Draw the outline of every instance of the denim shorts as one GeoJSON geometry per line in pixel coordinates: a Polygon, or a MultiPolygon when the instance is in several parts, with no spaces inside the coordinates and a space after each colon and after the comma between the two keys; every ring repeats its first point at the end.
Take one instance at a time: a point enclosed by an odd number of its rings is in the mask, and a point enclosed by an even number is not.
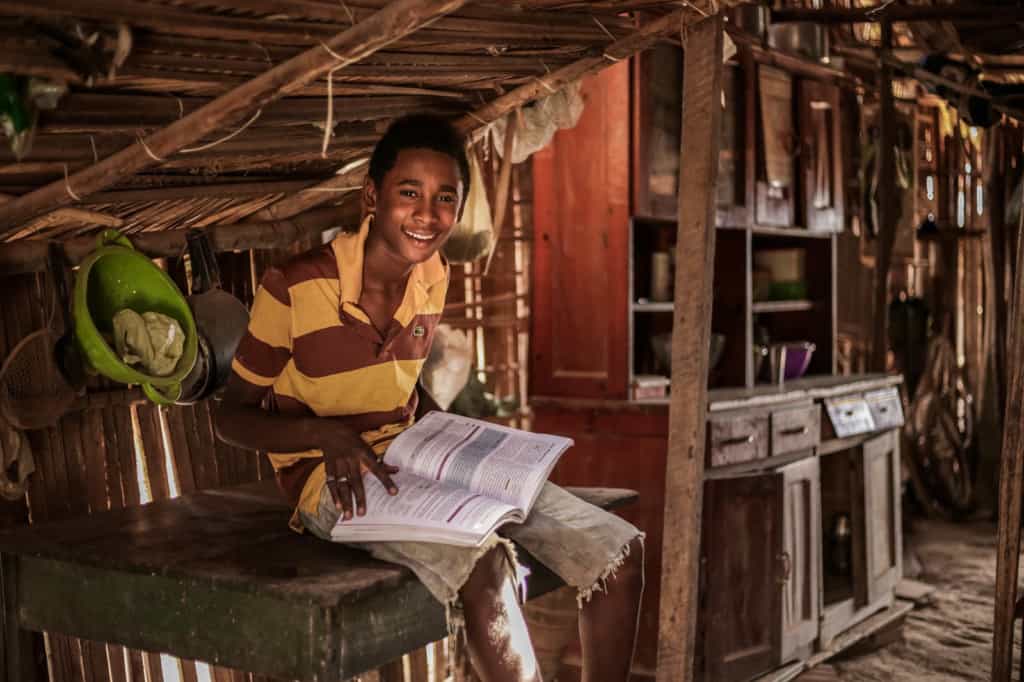
{"type": "MultiPolygon", "coordinates": [[[[589,503],[550,482],[546,482],[525,522],[503,526],[478,548],[417,541],[345,543],[367,551],[377,559],[405,566],[412,570],[437,600],[446,606],[449,614],[449,628],[453,626],[454,608],[460,612],[458,594],[479,559],[496,546],[503,546],[510,557],[510,571],[516,571],[514,542],[575,589],[580,606],[596,591],[603,591],[607,580],[627,557],[633,540],[643,541],[644,534],[624,519],[589,503]]],[[[300,512],[305,527],[320,538],[331,540],[331,531],[339,516],[326,485],[321,492],[316,518],[300,512]]],[[[511,576],[519,583],[518,574],[511,576]]]]}

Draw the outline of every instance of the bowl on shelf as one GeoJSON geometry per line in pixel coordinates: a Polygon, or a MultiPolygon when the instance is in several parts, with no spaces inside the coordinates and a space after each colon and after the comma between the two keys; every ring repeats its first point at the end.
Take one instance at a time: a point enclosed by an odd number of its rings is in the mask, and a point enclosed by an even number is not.
{"type": "MultiPolygon", "coordinates": [[[[667,375],[671,375],[672,334],[668,332],[654,335],[650,337],[650,343],[657,370],[667,375]]],[[[710,337],[709,358],[709,371],[714,370],[721,360],[726,344],[726,334],[712,333],[710,337]]]]}
{"type": "Polygon", "coordinates": [[[761,344],[754,344],[753,348],[755,381],[762,382],[776,383],[775,375],[779,372],[780,363],[783,380],[793,380],[801,378],[807,372],[815,347],[814,343],[803,341],[774,343],[769,345],[761,344]],[[765,370],[766,364],[770,370],[765,370]]]}
{"type": "Polygon", "coordinates": [[[804,341],[776,344],[784,348],[785,360],[784,378],[787,380],[794,380],[803,376],[807,370],[816,347],[814,343],[804,341]]]}

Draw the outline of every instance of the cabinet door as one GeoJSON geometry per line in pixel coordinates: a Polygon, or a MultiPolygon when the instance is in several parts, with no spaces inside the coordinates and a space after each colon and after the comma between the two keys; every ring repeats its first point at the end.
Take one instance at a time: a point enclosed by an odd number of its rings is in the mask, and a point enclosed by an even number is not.
{"type": "Polygon", "coordinates": [[[867,602],[872,603],[889,595],[901,577],[902,561],[901,511],[899,489],[900,475],[898,430],[892,430],[865,443],[862,448],[860,473],[863,484],[863,525],[865,533],[865,575],[867,602]]]}
{"type": "Polygon", "coordinates": [[[779,582],[781,589],[781,640],[780,662],[784,663],[810,653],[813,642],[817,638],[820,612],[819,593],[821,562],[820,478],[818,457],[810,457],[779,469],[782,488],[783,511],[782,544],[778,557],[780,565],[779,582]]]}
{"type": "Polygon", "coordinates": [[[779,587],[779,553],[782,530],[782,477],[776,473],[755,476],[710,480],[705,483],[704,516],[702,528],[702,562],[704,583],[701,587],[701,606],[700,625],[704,657],[704,680],[718,682],[745,680],[774,668],[779,664],[779,653],[782,591],[779,587]]]}
{"type": "Polygon", "coordinates": [[[799,126],[802,136],[799,162],[802,178],[801,200],[805,224],[809,230],[840,231],[843,225],[843,192],[842,163],[840,158],[839,109],[839,91],[836,86],[806,79],[798,80],[799,126]]]}
{"type": "Polygon", "coordinates": [[[629,66],[626,60],[583,82],[584,110],[575,128],[559,131],[548,146],[534,155],[534,245],[530,389],[532,395],[626,398],[627,366],[629,163],[629,66]]]}

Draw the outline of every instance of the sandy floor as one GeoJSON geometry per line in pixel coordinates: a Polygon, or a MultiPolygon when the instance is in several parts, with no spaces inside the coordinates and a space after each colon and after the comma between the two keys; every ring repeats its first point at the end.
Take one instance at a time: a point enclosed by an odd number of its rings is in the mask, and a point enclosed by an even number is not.
{"type": "Polygon", "coordinates": [[[908,617],[902,640],[874,653],[857,658],[831,661],[840,679],[859,682],[896,681],[958,682],[968,680],[988,680],[991,663],[991,645],[995,572],[995,527],[991,524],[964,524],[958,525],[916,521],[912,534],[905,536],[906,545],[920,561],[923,572],[917,578],[936,587],[932,605],[916,608],[908,617]]]}

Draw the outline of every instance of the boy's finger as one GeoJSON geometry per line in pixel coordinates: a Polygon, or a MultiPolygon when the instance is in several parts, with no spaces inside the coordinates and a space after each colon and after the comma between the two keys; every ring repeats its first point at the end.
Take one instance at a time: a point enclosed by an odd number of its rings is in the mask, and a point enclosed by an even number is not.
{"type": "Polygon", "coordinates": [[[347,479],[343,481],[339,478],[336,482],[342,507],[342,518],[346,520],[352,518],[353,513],[351,481],[347,479]]]}
{"type": "Polygon", "coordinates": [[[397,472],[397,468],[391,467],[382,463],[375,463],[371,470],[386,488],[391,495],[397,494],[398,488],[391,478],[389,474],[397,472]],[[390,471],[390,469],[395,469],[394,471],[390,471]]]}
{"type": "Polygon", "coordinates": [[[354,475],[350,472],[350,483],[355,499],[356,511],[357,515],[362,516],[366,514],[366,501],[364,485],[362,477],[359,472],[358,462],[353,468],[356,472],[354,475]]]}

